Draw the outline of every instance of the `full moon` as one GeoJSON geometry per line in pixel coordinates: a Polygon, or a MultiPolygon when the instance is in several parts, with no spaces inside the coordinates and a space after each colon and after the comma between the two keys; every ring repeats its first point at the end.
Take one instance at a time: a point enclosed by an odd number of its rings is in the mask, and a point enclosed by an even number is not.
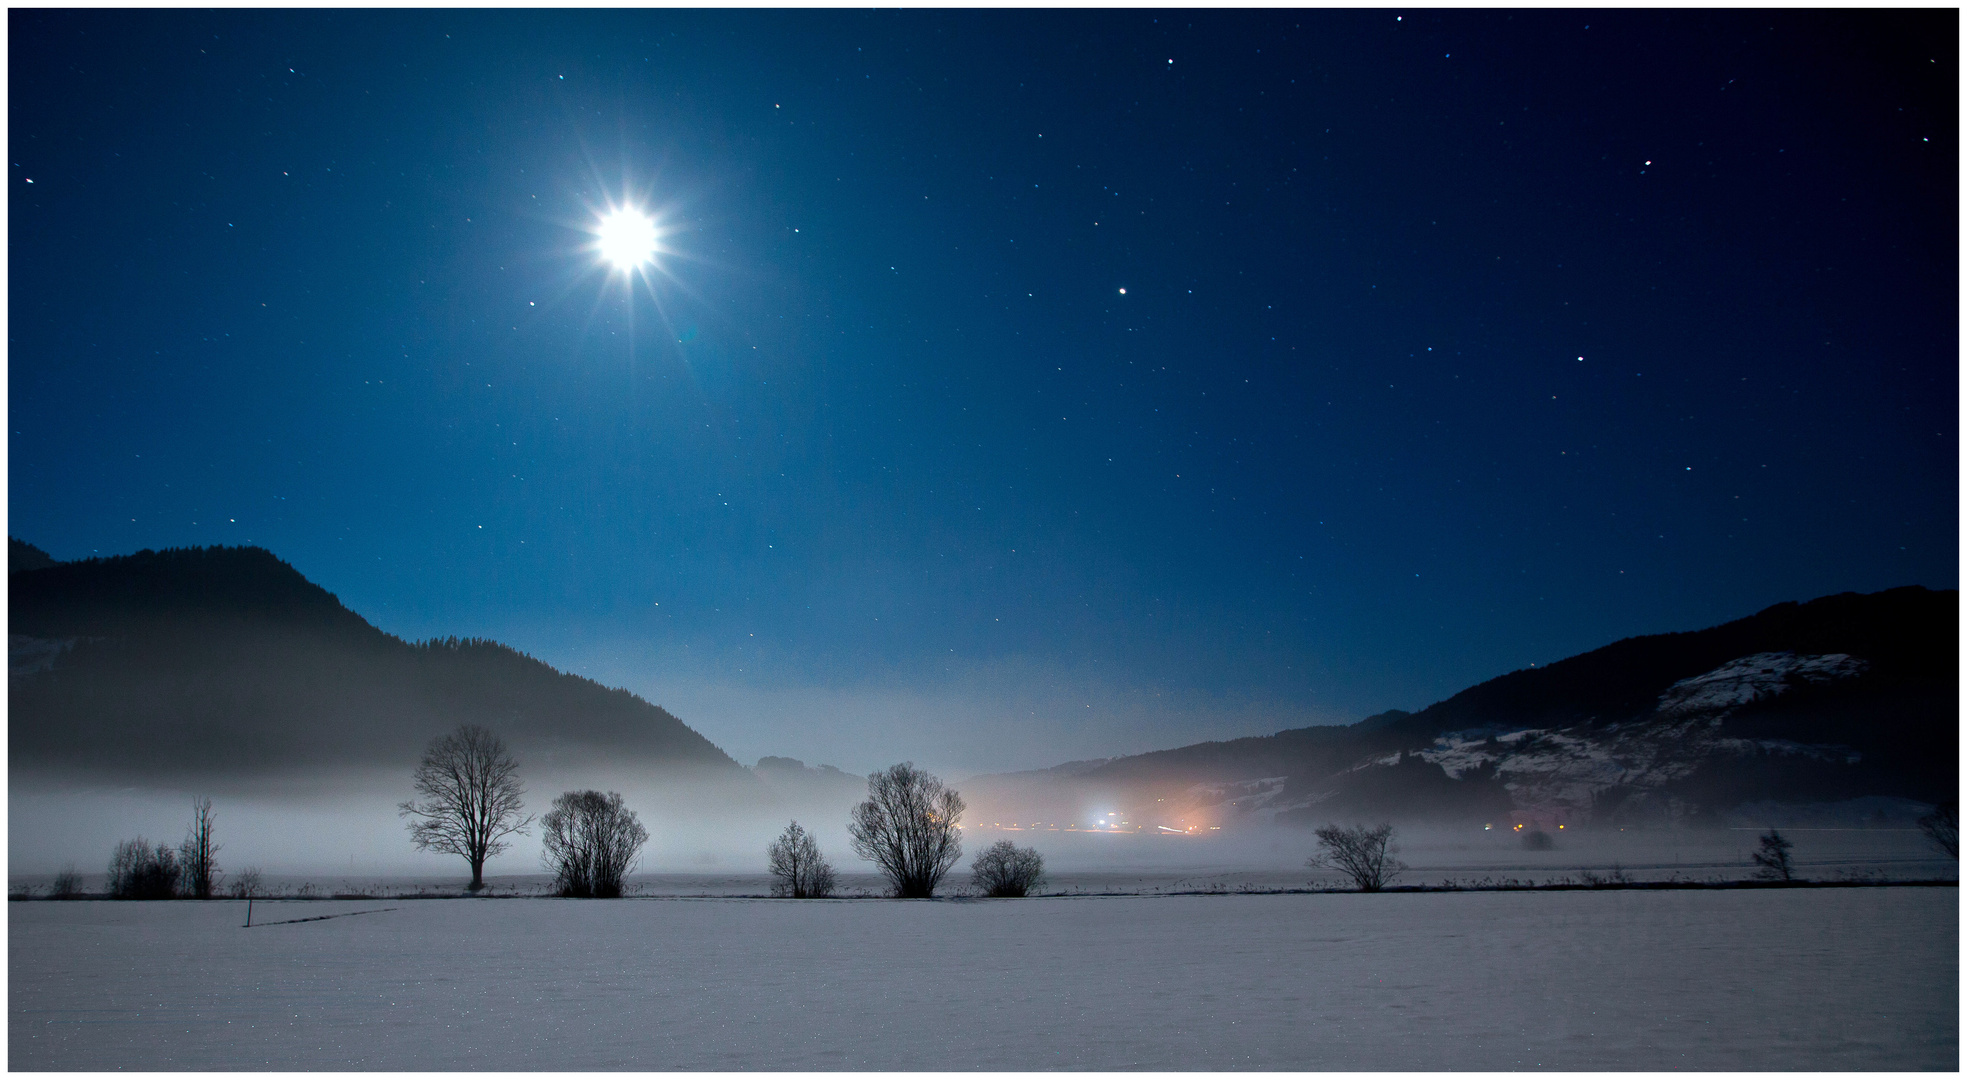
{"type": "Polygon", "coordinates": [[[657,245],[657,235],[654,221],[636,209],[624,208],[613,211],[601,218],[597,230],[599,251],[603,258],[625,272],[653,260],[657,245]]]}

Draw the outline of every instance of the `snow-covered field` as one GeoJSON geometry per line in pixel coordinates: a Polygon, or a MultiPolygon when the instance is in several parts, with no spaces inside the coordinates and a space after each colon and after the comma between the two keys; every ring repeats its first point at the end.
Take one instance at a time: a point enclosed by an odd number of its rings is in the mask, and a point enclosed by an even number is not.
{"type": "Polygon", "coordinates": [[[1958,889],[1948,887],[1686,892],[1455,893],[1064,897],[1016,901],[452,900],[256,903],[252,930],[239,903],[16,902],[9,907],[9,1066],[14,1069],[781,1069],[1563,1069],[1958,1069],[1958,889]],[[273,920],[364,911],[331,919],[273,925],[273,920]]]}

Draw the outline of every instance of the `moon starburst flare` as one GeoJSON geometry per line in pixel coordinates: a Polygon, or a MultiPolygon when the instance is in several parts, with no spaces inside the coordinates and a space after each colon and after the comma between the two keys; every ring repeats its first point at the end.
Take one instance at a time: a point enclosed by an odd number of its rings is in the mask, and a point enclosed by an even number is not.
{"type": "Polygon", "coordinates": [[[596,228],[599,252],[603,259],[621,271],[629,271],[653,261],[657,250],[657,229],[654,220],[636,208],[624,207],[610,212],[601,218],[596,228]]]}

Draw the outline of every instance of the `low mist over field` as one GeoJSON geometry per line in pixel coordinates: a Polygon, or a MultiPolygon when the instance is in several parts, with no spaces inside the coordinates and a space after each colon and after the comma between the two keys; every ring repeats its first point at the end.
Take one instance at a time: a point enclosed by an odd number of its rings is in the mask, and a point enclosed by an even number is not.
{"type": "MultiPolygon", "coordinates": [[[[509,747],[524,796],[520,817],[539,814],[564,790],[618,791],[650,832],[639,869],[655,873],[762,871],[766,843],[797,819],[848,869],[847,815],[867,793],[865,777],[827,763],[770,755],[743,766],[677,716],[630,693],[566,674],[495,642],[450,639],[412,644],[381,632],[263,549],[197,549],[55,564],[17,540],[12,595],[10,873],[44,874],[71,865],[90,872],[125,838],[173,842],[194,797],[214,798],[224,865],[290,874],[431,876],[460,870],[456,860],[413,851],[397,806],[411,797],[412,770],[428,745],[460,724],[480,724],[509,747]]],[[[1783,605],[1706,631],[1634,639],[1476,686],[1415,713],[1394,710],[1358,721],[1007,773],[945,772],[966,803],[959,824],[972,852],[1005,837],[1035,848],[1060,869],[1252,870],[1302,867],[1320,824],[1391,821],[1447,870],[1507,864],[1534,839],[1564,853],[1529,866],[1665,865],[1667,852],[1699,850],[1703,866],[1742,861],[1742,828],[1852,830],[1890,848],[1955,788],[1953,593],[1912,588],[1783,605]]],[[[523,876],[540,870],[538,833],[516,835],[488,872],[523,876]]]]}

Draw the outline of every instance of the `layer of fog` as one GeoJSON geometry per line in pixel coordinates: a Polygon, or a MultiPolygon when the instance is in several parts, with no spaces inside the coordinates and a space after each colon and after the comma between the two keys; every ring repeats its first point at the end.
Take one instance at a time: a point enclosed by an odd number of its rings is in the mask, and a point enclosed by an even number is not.
{"type": "MultiPolygon", "coordinates": [[[[467,876],[461,857],[415,851],[396,806],[411,795],[407,770],[252,784],[110,785],[63,777],[15,773],[9,789],[9,875],[18,882],[72,867],[85,875],[100,875],[117,843],[140,835],[157,844],[182,840],[194,796],[214,798],[221,867],[231,873],[250,867],[323,885],[387,879],[456,888],[467,876]]],[[[622,792],[650,833],[638,876],[646,892],[761,892],[767,844],[794,818],[813,832],[832,863],[845,874],[869,874],[874,868],[853,855],[846,828],[849,810],[862,794],[847,783],[813,786],[744,780],[737,784],[590,767],[562,772],[535,769],[527,775],[527,810],[542,813],[560,791],[591,787],[622,792]]],[[[975,820],[964,831],[966,858],[951,878],[952,885],[966,880],[968,855],[1001,838],[1038,849],[1046,858],[1055,891],[1151,891],[1183,887],[1292,888],[1336,882],[1304,865],[1317,848],[1311,831],[1247,819],[1201,834],[1012,828],[975,820]]],[[[1639,880],[1748,878],[1759,827],[1564,830],[1554,833],[1550,850],[1534,850],[1515,830],[1466,825],[1400,825],[1395,839],[1410,884],[1496,879],[1553,880],[1579,871],[1622,870],[1639,880]]],[[[1875,875],[1899,879],[1952,877],[1956,864],[1939,858],[1916,829],[1789,826],[1795,857],[1806,876],[1827,880],[1875,875]]],[[[489,882],[543,880],[537,828],[487,864],[489,882]]]]}
{"type": "MultiPolygon", "coordinates": [[[[459,874],[465,863],[460,857],[415,851],[397,806],[413,796],[408,767],[277,780],[229,778],[149,784],[109,784],[78,777],[13,772],[9,792],[9,872],[45,872],[71,865],[85,874],[101,869],[118,842],[136,837],[174,845],[183,837],[193,797],[210,796],[218,818],[219,862],[230,871],[254,866],[270,873],[439,876],[459,874]]],[[[745,778],[707,780],[699,775],[654,776],[645,770],[593,765],[560,769],[525,769],[526,812],[541,815],[560,792],[589,788],[622,793],[650,833],[642,864],[649,868],[764,867],[764,848],[791,819],[809,825],[831,849],[845,853],[846,796],[823,798],[745,778]]],[[[487,863],[487,875],[537,873],[541,868],[539,829],[506,838],[510,849],[487,863]]]]}

